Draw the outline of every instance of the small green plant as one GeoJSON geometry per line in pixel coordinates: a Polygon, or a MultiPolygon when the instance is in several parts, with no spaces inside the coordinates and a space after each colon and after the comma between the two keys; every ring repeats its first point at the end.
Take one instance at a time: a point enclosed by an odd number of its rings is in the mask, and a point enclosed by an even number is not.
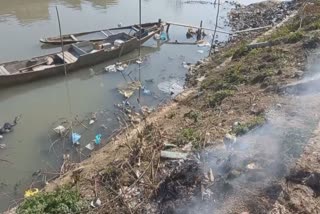
{"type": "Polygon", "coordinates": [[[250,121],[246,123],[237,125],[238,126],[233,127],[233,129],[232,131],[235,135],[240,136],[245,134],[254,128],[263,125],[265,122],[265,118],[262,116],[258,116],[256,117],[250,121]]]}
{"type": "Polygon", "coordinates": [[[19,206],[17,210],[17,214],[41,214],[48,213],[57,214],[61,214],[80,213],[85,211],[88,207],[87,203],[81,199],[79,192],[71,189],[67,187],[63,187],[53,192],[41,192],[32,197],[28,198],[19,206]]]}
{"type": "Polygon", "coordinates": [[[235,93],[231,90],[220,90],[216,92],[213,95],[209,96],[209,106],[214,108],[215,107],[221,104],[223,100],[227,97],[231,96],[235,93]]]}
{"type": "Polygon", "coordinates": [[[288,43],[296,43],[303,39],[304,35],[301,31],[295,31],[297,32],[292,32],[288,35],[287,39],[288,37],[288,43]]]}
{"type": "Polygon", "coordinates": [[[201,138],[200,134],[194,129],[192,128],[184,128],[179,134],[177,139],[176,144],[182,146],[180,145],[185,145],[192,142],[193,148],[198,149],[200,148],[200,145],[202,141],[201,138]]]}
{"type": "Polygon", "coordinates": [[[200,116],[200,112],[192,110],[187,113],[183,115],[185,116],[183,117],[186,117],[194,121],[194,123],[198,122],[199,119],[201,115],[200,116]]]}

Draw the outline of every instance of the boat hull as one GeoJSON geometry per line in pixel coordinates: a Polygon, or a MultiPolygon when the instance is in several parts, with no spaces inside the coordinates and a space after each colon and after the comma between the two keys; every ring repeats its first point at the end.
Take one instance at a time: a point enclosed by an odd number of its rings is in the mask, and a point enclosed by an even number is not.
{"type": "MultiPolygon", "coordinates": [[[[99,63],[105,62],[108,60],[115,59],[136,49],[139,48],[140,43],[142,44],[154,36],[154,34],[160,31],[160,29],[153,32],[141,39],[141,42],[136,38],[131,39],[125,43],[120,47],[113,50],[109,51],[102,50],[95,53],[86,54],[79,57],[74,63],[66,64],[67,72],[73,72],[86,67],[95,65],[99,63]]],[[[32,71],[23,73],[19,73],[8,75],[0,75],[0,87],[2,88],[16,85],[34,81],[40,79],[47,78],[52,76],[64,74],[64,64],[62,64],[57,66],[39,71],[32,71]]],[[[65,46],[66,50],[69,46],[65,46]]],[[[6,63],[4,64],[10,64],[6,63]]]]}

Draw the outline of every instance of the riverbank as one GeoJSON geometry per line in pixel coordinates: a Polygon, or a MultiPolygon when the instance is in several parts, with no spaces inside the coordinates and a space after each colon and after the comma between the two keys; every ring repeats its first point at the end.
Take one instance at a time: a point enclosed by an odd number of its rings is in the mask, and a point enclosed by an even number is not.
{"type": "MultiPolygon", "coordinates": [[[[99,151],[92,154],[90,158],[77,165],[62,177],[47,185],[45,190],[51,192],[60,187],[75,189],[80,193],[70,193],[81,206],[71,208],[73,213],[190,213],[213,211],[220,213],[262,213],[271,209],[277,197],[278,191],[273,192],[276,182],[283,179],[292,162],[300,155],[300,149],[310,136],[311,131],[319,120],[315,113],[320,104],[315,100],[305,107],[303,112],[297,111],[301,106],[290,97],[284,96],[281,89],[285,85],[303,78],[305,74],[307,62],[306,53],[317,47],[318,41],[319,16],[312,14],[305,17],[300,27],[299,14],[293,17],[280,27],[265,35],[254,33],[254,38],[251,33],[235,39],[225,47],[220,48],[218,53],[190,68],[188,79],[189,88],[169,103],[143,118],[142,122],[127,129],[99,151]],[[258,42],[273,41],[270,46],[259,48],[248,48],[248,44],[259,35],[258,42]],[[289,133],[295,133],[297,126],[304,131],[302,136],[296,137],[289,133]],[[291,138],[291,143],[283,143],[282,137],[291,138]],[[286,135],[276,132],[284,127],[286,135]],[[278,120],[282,115],[286,115],[284,122],[278,120]],[[87,206],[92,200],[94,208],[87,206]],[[298,146],[292,149],[292,142],[298,146]]],[[[17,213],[34,213],[34,202],[47,198],[47,193],[41,193],[21,205],[17,213]]],[[[261,7],[262,2],[256,7],[276,10],[280,6],[261,7]]],[[[300,2],[295,2],[296,9],[301,8],[300,2]]],[[[41,203],[37,208],[41,210],[41,203]]]]}

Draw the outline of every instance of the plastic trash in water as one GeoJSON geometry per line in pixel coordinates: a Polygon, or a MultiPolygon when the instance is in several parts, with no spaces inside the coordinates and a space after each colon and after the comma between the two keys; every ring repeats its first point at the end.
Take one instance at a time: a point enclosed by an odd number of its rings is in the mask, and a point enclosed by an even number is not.
{"type": "Polygon", "coordinates": [[[98,145],[101,143],[101,139],[102,135],[101,134],[97,134],[99,135],[96,135],[95,140],[95,144],[98,145]]]}
{"type": "Polygon", "coordinates": [[[147,95],[151,95],[151,91],[144,86],[141,87],[143,91],[143,94],[147,95]]]}
{"type": "Polygon", "coordinates": [[[105,71],[108,72],[116,72],[117,71],[116,66],[117,65],[110,65],[106,67],[105,66],[105,71]]]}
{"type": "Polygon", "coordinates": [[[81,135],[80,135],[76,133],[72,133],[72,143],[78,145],[80,144],[79,141],[81,139],[81,135]]]}
{"type": "Polygon", "coordinates": [[[167,36],[166,32],[161,32],[160,36],[160,40],[164,40],[164,41],[168,39],[167,36]]]}
{"type": "Polygon", "coordinates": [[[201,54],[205,53],[204,52],[203,50],[198,50],[197,52],[201,54]]]}

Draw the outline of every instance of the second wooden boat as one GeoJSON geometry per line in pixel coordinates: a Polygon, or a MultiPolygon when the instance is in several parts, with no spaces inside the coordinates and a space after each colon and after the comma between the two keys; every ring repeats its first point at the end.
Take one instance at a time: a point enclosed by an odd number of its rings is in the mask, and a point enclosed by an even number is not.
{"type": "MultiPolygon", "coordinates": [[[[65,44],[70,44],[79,42],[88,41],[95,42],[104,40],[113,35],[124,32],[130,35],[134,34],[138,32],[140,28],[139,25],[133,25],[129,26],[116,28],[105,29],[87,32],[68,34],[62,36],[64,45],[65,44]]],[[[61,43],[61,39],[58,35],[54,37],[42,38],[40,40],[41,43],[55,45],[60,45],[61,43]]],[[[156,25],[160,24],[160,20],[159,22],[147,23],[141,25],[142,29],[146,31],[151,31],[154,27],[156,25]]]]}

